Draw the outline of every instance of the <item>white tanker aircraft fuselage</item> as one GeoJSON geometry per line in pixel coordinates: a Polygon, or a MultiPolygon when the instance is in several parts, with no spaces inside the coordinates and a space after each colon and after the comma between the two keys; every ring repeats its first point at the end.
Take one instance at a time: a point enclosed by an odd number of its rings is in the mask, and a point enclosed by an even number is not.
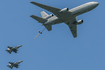
{"type": "Polygon", "coordinates": [[[87,12],[93,9],[97,6],[98,6],[98,3],[96,2],[90,2],[85,4],[84,4],[69,10],[71,12],[73,12],[71,14],[63,15],[63,17],[59,18],[56,16],[52,16],[52,17],[48,19],[48,21],[43,24],[46,24],[51,25],[64,22],[65,21],[69,19],[70,18],[75,17],[82,14],[87,12]]]}
{"type": "Polygon", "coordinates": [[[77,21],[76,16],[80,15],[89,11],[93,9],[99,5],[99,3],[97,2],[89,2],[74,8],[69,10],[68,8],[61,9],[57,8],[56,8],[49,6],[34,2],[31,2],[31,3],[36,5],[49,11],[55,14],[55,16],[51,15],[49,15],[43,11],[42,13],[41,11],[42,18],[32,15],[30,16],[35,19],[39,22],[40,22],[45,26],[48,31],[52,30],[52,25],[62,23],[62,22],[66,23],[69,27],[74,37],[77,37],[77,24],[82,24],[83,22],[83,20],[81,20],[77,21]]]}

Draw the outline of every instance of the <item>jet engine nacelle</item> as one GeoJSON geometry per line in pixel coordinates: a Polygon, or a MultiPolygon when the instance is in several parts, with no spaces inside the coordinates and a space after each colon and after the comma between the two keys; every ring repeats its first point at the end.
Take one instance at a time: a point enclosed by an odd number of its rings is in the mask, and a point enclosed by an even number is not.
{"type": "Polygon", "coordinates": [[[62,9],[60,11],[61,13],[64,12],[68,11],[70,9],[67,8],[62,9]]]}
{"type": "Polygon", "coordinates": [[[45,18],[47,19],[51,17],[55,15],[51,14],[50,15],[45,18]]]}
{"type": "Polygon", "coordinates": [[[79,22],[78,20],[76,24],[82,24],[83,22],[83,20],[79,20],[79,22]]]}
{"type": "Polygon", "coordinates": [[[48,16],[52,16],[51,17],[55,15],[51,14],[48,16]]]}

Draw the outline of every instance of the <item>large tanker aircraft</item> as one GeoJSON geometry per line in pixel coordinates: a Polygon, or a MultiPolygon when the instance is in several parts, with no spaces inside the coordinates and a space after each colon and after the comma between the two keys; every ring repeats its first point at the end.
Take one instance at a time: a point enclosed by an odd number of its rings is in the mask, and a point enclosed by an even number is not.
{"type": "MultiPolygon", "coordinates": [[[[31,17],[39,22],[43,25],[44,25],[47,30],[50,31],[52,30],[52,25],[59,24],[59,23],[63,23],[63,22],[68,25],[71,31],[74,38],[77,37],[77,25],[84,23],[83,22],[83,20],[81,20],[77,21],[77,16],[92,10],[92,9],[96,8],[99,4],[98,2],[94,2],[93,0],[93,2],[89,2],[79,6],[71,9],[69,11],[69,8],[65,7],[67,8],[61,9],[49,6],[35,2],[31,1],[33,2],[29,2],[44,9],[49,11],[53,13],[53,14],[48,15],[48,14],[43,11],[41,12],[42,18],[34,15],[29,16],[31,17]]],[[[39,35],[41,33],[40,31],[39,35]]]]}

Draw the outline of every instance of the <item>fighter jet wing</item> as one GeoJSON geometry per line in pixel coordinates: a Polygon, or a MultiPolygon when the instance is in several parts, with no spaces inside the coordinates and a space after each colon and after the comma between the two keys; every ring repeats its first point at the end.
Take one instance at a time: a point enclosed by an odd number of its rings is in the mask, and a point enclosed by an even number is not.
{"type": "Polygon", "coordinates": [[[9,62],[9,64],[13,65],[14,63],[13,62],[9,62]]]}
{"type": "Polygon", "coordinates": [[[13,67],[14,66],[9,67],[12,69],[13,67]]]}
{"type": "Polygon", "coordinates": [[[9,49],[12,49],[13,47],[8,46],[9,49]]]}
{"type": "Polygon", "coordinates": [[[12,51],[16,53],[17,53],[17,49],[16,51],[12,51]]]}
{"type": "Polygon", "coordinates": [[[8,65],[6,66],[12,69],[14,67],[12,66],[8,65]]]}
{"type": "Polygon", "coordinates": [[[61,9],[49,6],[35,2],[31,1],[33,2],[29,2],[31,3],[38,6],[51,12],[55,14],[56,15],[61,9]]]}
{"type": "Polygon", "coordinates": [[[75,24],[77,20],[76,21],[76,17],[72,17],[74,18],[70,18],[72,19],[65,22],[69,27],[71,31],[73,36],[75,37],[73,38],[77,37],[77,25],[75,24]]]}
{"type": "Polygon", "coordinates": [[[7,52],[11,54],[11,51],[10,50],[6,50],[7,52]]]}
{"type": "Polygon", "coordinates": [[[19,65],[16,65],[18,66],[14,66],[17,68],[19,68],[19,65]]]}

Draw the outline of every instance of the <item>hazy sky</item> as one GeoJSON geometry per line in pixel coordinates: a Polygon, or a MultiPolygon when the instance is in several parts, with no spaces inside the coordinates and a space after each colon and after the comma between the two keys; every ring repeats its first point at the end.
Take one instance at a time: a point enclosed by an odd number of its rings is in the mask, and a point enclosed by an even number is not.
{"type": "MultiPolygon", "coordinates": [[[[62,23],[61,24],[53,25],[52,30],[53,31],[49,31],[45,30],[42,35],[38,36],[35,40],[33,39],[38,33],[38,31],[44,29],[44,26],[43,26],[35,20],[30,17],[30,15],[35,15],[41,17],[40,12],[43,11],[47,12],[48,14],[52,14],[52,13],[45,10],[34,5],[30,3],[32,1],[30,0],[0,0],[0,44],[0,70],[9,70],[11,69],[7,67],[9,61],[14,62],[16,62],[20,60],[24,60],[23,61],[20,65],[18,70],[101,70],[105,70],[105,7],[105,1],[103,0],[94,0],[100,3],[98,7],[91,11],[77,17],[78,20],[83,19],[84,21],[84,23],[80,25],[77,26],[77,38],[73,38],[73,37],[69,28],[66,24],[62,23]],[[17,54],[14,53],[10,54],[5,51],[7,48],[7,46],[12,46],[14,47],[18,45],[23,45],[19,50],[17,54]]],[[[38,2],[44,4],[62,9],[66,7],[69,7],[67,8],[71,9],[75,7],[88,2],[91,2],[91,0],[35,0],[33,1],[38,2]]],[[[13,70],[17,70],[16,68],[13,68],[13,70]]]]}

